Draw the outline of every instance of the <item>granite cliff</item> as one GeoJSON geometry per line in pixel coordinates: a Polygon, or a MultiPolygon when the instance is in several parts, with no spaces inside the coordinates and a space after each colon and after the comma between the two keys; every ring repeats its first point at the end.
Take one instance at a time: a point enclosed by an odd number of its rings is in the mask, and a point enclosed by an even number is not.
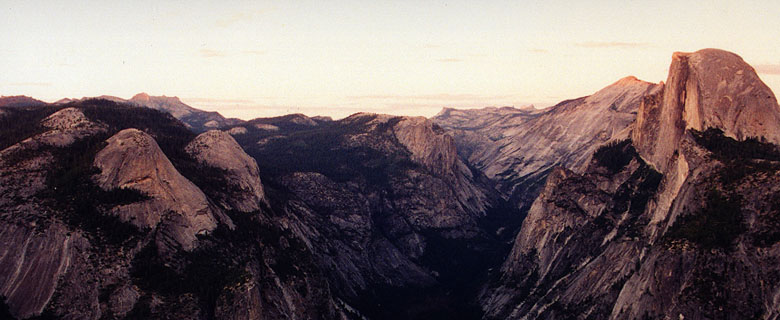
{"type": "Polygon", "coordinates": [[[229,318],[233,319],[278,318],[302,319],[335,318],[342,313],[331,295],[326,278],[313,263],[311,253],[291,231],[267,222],[272,209],[260,207],[265,199],[256,172],[256,164],[225,134],[208,134],[198,139],[180,122],[169,115],[123,102],[100,99],[88,99],[57,105],[43,105],[11,109],[5,119],[12,125],[1,127],[3,143],[0,153],[0,244],[0,295],[11,317],[22,318],[30,317],[95,319],[102,318],[229,318]],[[233,156],[227,163],[210,149],[233,156]],[[241,174],[244,181],[225,180],[232,174],[241,174]],[[216,166],[225,177],[208,175],[216,166]],[[205,139],[212,139],[209,147],[199,144],[205,139]]]}
{"type": "Polygon", "coordinates": [[[610,140],[627,136],[627,129],[636,117],[636,113],[643,96],[659,88],[659,86],[639,80],[634,77],[626,77],[589,96],[565,101],[547,109],[539,110],[530,108],[518,109],[508,107],[473,110],[445,109],[433,118],[438,125],[452,133],[463,158],[472,166],[482,171],[489,178],[498,182],[498,189],[520,207],[529,208],[553,167],[562,166],[578,172],[584,172],[594,151],[602,144],[610,140]]]}
{"type": "Polygon", "coordinates": [[[476,287],[469,278],[485,272],[488,267],[496,266],[508,248],[496,233],[495,220],[520,218],[516,211],[496,212],[501,203],[489,180],[477,171],[472,171],[458,156],[453,139],[429,119],[360,113],[341,120],[315,119],[299,115],[253,120],[247,124],[228,130],[250,155],[256,158],[271,204],[286,213],[277,219],[280,224],[289,225],[303,238],[326,273],[335,295],[362,314],[372,318],[414,317],[435,314],[439,317],[474,315],[479,309],[473,304],[476,287]]]}
{"type": "Polygon", "coordinates": [[[482,297],[487,318],[547,319],[564,317],[625,319],[654,318],[708,319],[713,318],[777,318],[778,267],[777,234],[773,229],[778,218],[776,190],[780,165],[776,134],[779,127],[777,102],[749,65],[733,54],[719,50],[707,49],[692,53],[674,53],[667,83],[643,98],[630,139],[614,141],[596,151],[587,169],[582,174],[558,168],[550,175],[542,192],[533,204],[498,279],[488,285],[482,297]]]}
{"type": "Polygon", "coordinates": [[[780,110],[773,95],[747,63],[733,53],[708,49],[692,53],[674,53],[667,82],[655,85],[627,77],[587,97],[565,101],[546,110],[503,108],[472,110],[446,109],[433,119],[361,113],[339,120],[298,114],[247,121],[212,121],[175,98],[138,95],[129,101],[109,96],[46,104],[27,98],[11,98],[13,106],[0,107],[0,245],[0,315],[21,318],[137,319],[141,318],[208,319],[507,319],[780,318],[780,231],[780,110]]]}
{"type": "Polygon", "coordinates": [[[260,179],[258,166],[254,159],[249,156],[228,133],[217,130],[210,130],[199,135],[187,145],[186,150],[193,158],[208,166],[222,170],[222,175],[230,189],[223,191],[218,199],[224,207],[233,208],[242,212],[252,212],[268,206],[268,201],[265,196],[264,188],[260,179]]]}

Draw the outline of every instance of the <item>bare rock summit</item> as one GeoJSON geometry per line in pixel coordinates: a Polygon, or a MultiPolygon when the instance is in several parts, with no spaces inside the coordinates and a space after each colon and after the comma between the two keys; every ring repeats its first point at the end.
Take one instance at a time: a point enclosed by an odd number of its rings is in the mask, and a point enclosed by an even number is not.
{"type": "Polygon", "coordinates": [[[663,90],[645,98],[638,114],[636,128],[633,132],[633,141],[640,154],[660,171],[664,171],[685,131],[689,129],[703,131],[709,128],[716,128],[722,130],[726,136],[741,140],[753,137],[780,145],[780,108],[772,91],[761,81],[753,68],[745,62],[737,54],[717,49],[704,49],[691,53],[677,52],[673,54],[668,77],[663,90]]]}
{"type": "Polygon", "coordinates": [[[199,135],[186,147],[186,151],[196,159],[206,165],[226,171],[227,183],[236,189],[222,201],[226,207],[233,208],[239,211],[248,212],[259,210],[263,204],[267,204],[263,187],[260,179],[258,166],[255,160],[247,154],[244,151],[231,135],[223,131],[215,130],[210,130],[199,135]]]}
{"type": "Polygon", "coordinates": [[[177,171],[151,136],[137,129],[124,129],[107,140],[108,145],[95,156],[94,165],[102,171],[94,177],[95,182],[105,190],[120,188],[127,188],[139,191],[151,198],[145,201],[115,207],[112,211],[122,219],[142,228],[159,228],[166,237],[186,250],[194,248],[197,234],[210,232],[218,225],[213,210],[203,192],[196,186],[177,171]]]}

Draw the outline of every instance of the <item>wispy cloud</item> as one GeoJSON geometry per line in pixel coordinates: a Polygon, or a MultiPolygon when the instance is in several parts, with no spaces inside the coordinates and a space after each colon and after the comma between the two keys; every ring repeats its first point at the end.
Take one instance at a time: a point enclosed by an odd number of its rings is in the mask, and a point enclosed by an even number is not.
{"type": "Polygon", "coordinates": [[[463,59],[455,58],[443,58],[441,59],[437,59],[437,61],[447,63],[454,63],[461,62],[465,61],[463,59]]]}
{"type": "Polygon", "coordinates": [[[264,55],[268,52],[264,50],[246,50],[242,53],[249,55],[264,55]]]}
{"type": "Polygon", "coordinates": [[[586,48],[643,48],[649,46],[649,43],[635,42],[596,42],[591,41],[587,42],[583,42],[575,43],[575,46],[586,48]]]}
{"type": "Polygon", "coordinates": [[[228,27],[237,23],[244,21],[249,21],[253,19],[257,15],[261,14],[264,11],[260,10],[260,11],[248,11],[237,12],[230,15],[226,17],[223,17],[219,19],[214,23],[217,27],[224,28],[228,27]]]}
{"type": "Polygon", "coordinates": [[[216,50],[203,48],[199,50],[200,55],[205,58],[223,57],[227,55],[224,52],[216,50]]]}
{"type": "Polygon", "coordinates": [[[758,73],[770,75],[780,75],[780,64],[762,64],[760,65],[755,65],[755,69],[758,73]]]}
{"type": "Polygon", "coordinates": [[[52,86],[52,83],[48,82],[11,82],[9,83],[5,83],[5,85],[9,86],[30,87],[45,87],[52,86]]]}
{"type": "Polygon", "coordinates": [[[214,23],[218,27],[225,28],[240,22],[249,21],[253,20],[256,17],[266,12],[266,10],[258,10],[254,11],[247,11],[237,12],[225,17],[219,19],[214,23]]]}

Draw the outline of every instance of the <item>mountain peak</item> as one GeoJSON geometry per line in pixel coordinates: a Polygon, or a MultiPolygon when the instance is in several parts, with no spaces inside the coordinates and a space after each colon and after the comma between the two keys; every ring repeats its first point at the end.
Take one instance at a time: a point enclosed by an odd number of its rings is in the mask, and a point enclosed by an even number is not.
{"type": "Polygon", "coordinates": [[[727,51],[716,49],[704,49],[692,53],[678,52],[673,53],[668,77],[663,89],[653,95],[646,98],[640,108],[633,136],[634,142],[641,154],[659,169],[663,170],[676,149],[677,144],[688,128],[701,131],[711,128],[721,129],[727,136],[740,140],[754,137],[780,145],[780,108],[773,93],[760,79],[753,68],[737,55],[727,51]]]}
{"type": "Polygon", "coordinates": [[[684,52],[678,51],[673,53],[673,60],[691,57],[695,59],[716,59],[729,60],[738,63],[744,63],[743,59],[738,55],[732,52],[720,49],[714,48],[707,48],[692,52],[684,52]]]}
{"type": "Polygon", "coordinates": [[[135,95],[129,100],[134,101],[150,101],[151,98],[147,93],[143,92],[135,95]]]}
{"type": "Polygon", "coordinates": [[[176,96],[169,97],[164,95],[160,96],[152,96],[144,92],[141,92],[132,97],[129,101],[133,101],[141,103],[155,102],[160,103],[174,103],[183,104],[180,99],[176,96]]]}
{"type": "Polygon", "coordinates": [[[618,86],[622,86],[633,85],[639,83],[646,83],[646,82],[639,79],[634,76],[627,76],[623,78],[622,78],[616,82],[611,85],[618,86]]]}

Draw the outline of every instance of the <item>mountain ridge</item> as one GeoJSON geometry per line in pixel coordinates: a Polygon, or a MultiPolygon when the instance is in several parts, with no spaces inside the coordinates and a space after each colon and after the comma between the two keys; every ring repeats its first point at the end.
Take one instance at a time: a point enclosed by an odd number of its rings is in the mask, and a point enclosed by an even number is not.
{"type": "MultiPolygon", "coordinates": [[[[585,317],[613,319],[658,318],[740,318],[746,316],[772,318],[777,316],[777,302],[771,297],[780,289],[775,262],[780,258],[775,242],[764,242],[767,225],[779,215],[773,199],[780,171],[778,145],[761,142],[771,139],[780,122],[765,122],[764,126],[746,126],[740,121],[714,121],[712,115],[728,115],[731,108],[739,108],[750,119],[768,104],[757,103],[736,106],[725,99],[721,104],[720,94],[738,98],[748,88],[764,88],[754,71],[736,55],[718,50],[706,49],[691,53],[674,53],[668,78],[663,87],[644,97],[638,111],[639,117],[628,139],[603,146],[597,150],[585,173],[556,168],[549,177],[539,197],[535,200],[517,237],[511,254],[504,264],[497,285],[488,285],[481,298],[488,319],[551,319],[573,314],[585,317]],[[720,78],[747,77],[751,82],[720,86],[720,78]],[[698,61],[688,66],[686,58],[698,61]],[[711,93],[700,97],[699,92],[711,93]]],[[[769,101],[770,120],[778,111],[776,101],[769,101]]]]}
{"type": "Polygon", "coordinates": [[[445,108],[433,118],[357,113],[340,120],[296,114],[209,126],[176,97],[137,95],[129,100],[107,96],[55,104],[34,104],[0,108],[0,243],[10,244],[0,249],[0,316],[6,308],[15,317],[250,319],[254,318],[327,319],[498,319],[777,318],[780,284],[780,150],[775,140],[780,128],[780,109],[773,94],[737,54],[706,48],[693,53],[673,53],[667,81],[655,85],[629,75],[588,96],[567,100],[547,109],[500,107],[466,110],[445,108]]]}
{"type": "Polygon", "coordinates": [[[507,108],[464,110],[445,109],[432,120],[452,133],[463,158],[471,165],[481,170],[490,178],[499,182],[499,190],[508,198],[527,210],[551,169],[559,165],[581,172],[587,165],[591,155],[600,144],[627,136],[641,100],[644,95],[658,88],[658,85],[642,81],[632,76],[627,76],[589,96],[564,101],[546,109],[534,110],[507,108]]]}

